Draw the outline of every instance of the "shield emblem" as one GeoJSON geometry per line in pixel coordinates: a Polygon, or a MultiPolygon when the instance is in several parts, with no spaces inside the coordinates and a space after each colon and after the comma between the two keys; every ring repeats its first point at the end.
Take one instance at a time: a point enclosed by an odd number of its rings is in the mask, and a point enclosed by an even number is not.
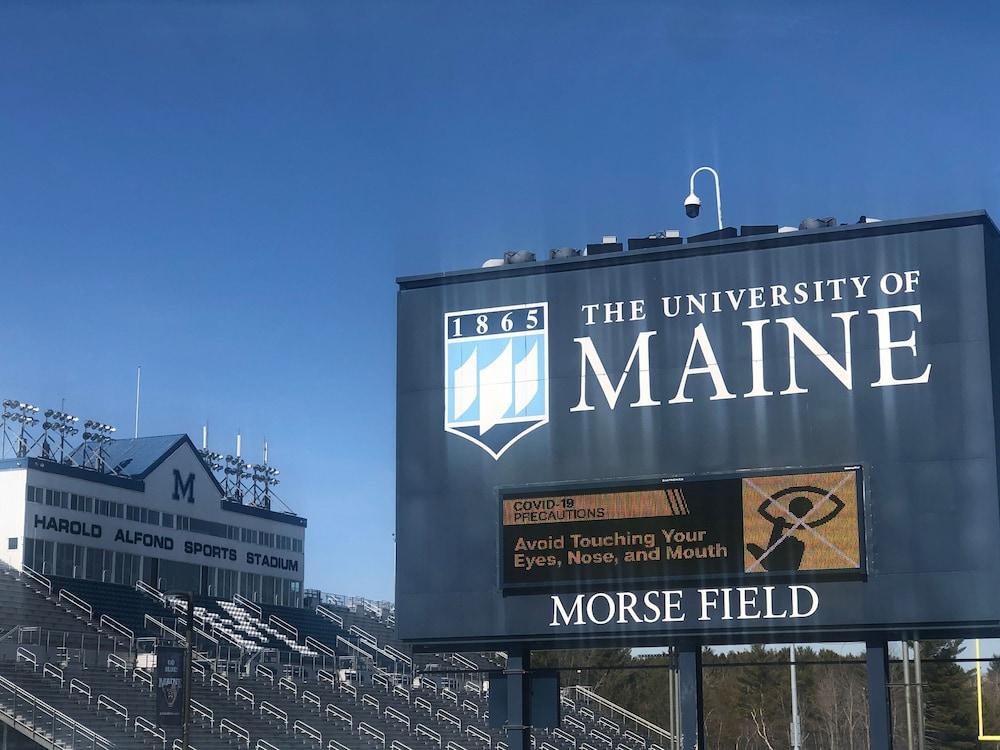
{"type": "Polygon", "coordinates": [[[473,442],[497,460],[519,439],[548,422],[547,302],[453,312],[445,314],[445,430],[473,442]]]}

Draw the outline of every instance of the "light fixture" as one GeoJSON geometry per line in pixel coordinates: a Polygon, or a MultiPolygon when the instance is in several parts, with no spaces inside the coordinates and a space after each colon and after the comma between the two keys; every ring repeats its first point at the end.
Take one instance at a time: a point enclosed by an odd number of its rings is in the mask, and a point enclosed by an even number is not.
{"type": "Polygon", "coordinates": [[[712,168],[707,166],[703,166],[696,169],[692,174],[690,178],[690,189],[689,194],[684,202],[685,212],[689,218],[695,218],[700,214],[701,200],[695,193],[694,186],[695,177],[702,171],[706,171],[713,175],[715,182],[718,226],[719,230],[723,229],[720,183],[718,173],[712,168]]]}

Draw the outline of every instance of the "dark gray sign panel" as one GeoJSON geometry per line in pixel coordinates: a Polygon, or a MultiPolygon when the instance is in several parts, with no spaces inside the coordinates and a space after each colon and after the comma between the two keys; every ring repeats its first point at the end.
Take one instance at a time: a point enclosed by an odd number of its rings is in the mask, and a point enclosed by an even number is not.
{"type": "Polygon", "coordinates": [[[703,642],[863,637],[870,632],[992,631],[1000,624],[1000,600],[991,593],[1000,567],[1000,534],[991,332],[998,282],[996,229],[983,212],[831,229],[402,280],[399,293],[397,373],[397,618],[400,637],[420,646],[655,641],[693,639],[703,642]]]}

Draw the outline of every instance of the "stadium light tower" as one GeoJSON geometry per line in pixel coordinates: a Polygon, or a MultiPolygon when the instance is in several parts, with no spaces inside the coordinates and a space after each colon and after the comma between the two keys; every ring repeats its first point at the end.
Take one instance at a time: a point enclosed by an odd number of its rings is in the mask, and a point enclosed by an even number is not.
{"type": "Polygon", "coordinates": [[[686,213],[689,218],[695,218],[700,214],[701,200],[695,193],[694,188],[695,177],[702,171],[706,171],[713,175],[715,183],[717,209],[718,229],[723,230],[721,198],[719,175],[713,168],[707,166],[703,166],[696,169],[692,174],[690,178],[690,191],[684,203],[686,213]]]}

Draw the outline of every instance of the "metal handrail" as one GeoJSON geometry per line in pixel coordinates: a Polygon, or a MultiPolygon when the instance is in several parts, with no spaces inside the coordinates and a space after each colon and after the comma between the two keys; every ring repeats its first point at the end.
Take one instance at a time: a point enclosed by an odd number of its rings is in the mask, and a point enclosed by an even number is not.
{"type": "Polygon", "coordinates": [[[269,668],[261,664],[257,664],[255,668],[255,677],[263,677],[269,680],[269,681],[273,686],[274,680],[274,672],[269,668]]]}
{"type": "Polygon", "coordinates": [[[596,714],[594,710],[586,706],[582,706],[578,709],[578,713],[584,716],[593,721],[596,721],[596,714]]]}
{"type": "Polygon", "coordinates": [[[640,726],[648,732],[656,734],[668,744],[672,739],[671,733],[661,727],[623,708],[585,686],[577,685],[568,687],[566,691],[575,691],[577,697],[589,702],[594,702],[606,709],[613,714],[619,714],[628,721],[640,726]]]}
{"type": "Polygon", "coordinates": [[[335,717],[347,722],[348,725],[351,732],[353,732],[354,725],[353,716],[349,713],[332,703],[326,706],[325,713],[328,715],[332,713],[335,717]]]}
{"type": "Polygon", "coordinates": [[[254,693],[253,693],[244,687],[240,686],[235,689],[234,698],[237,703],[241,699],[250,703],[251,709],[252,711],[256,704],[254,693]]]}
{"type": "Polygon", "coordinates": [[[426,709],[428,713],[433,713],[433,707],[431,703],[426,699],[421,696],[419,696],[414,699],[413,703],[414,707],[418,710],[422,708],[426,709]]]}
{"type": "Polygon", "coordinates": [[[407,655],[398,649],[387,643],[383,648],[383,650],[395,656],[398,660],[404,662],[407,666],[412,666],[412,659],[407,655]]]}
{"type": "Polygon", "coordinates": [[[338,686],[339,691],[348,693],[357,700],[357,688],[352,684],[344,682],[340,682],[338,686]]]}
{"type": "Polygon", "coordinates": [[[383,715],[388,718],[392,718],[398,722],[404,724],[407,728],[409,730],[411,726],[411,720],[406,714],[391,706],[387,706],[384,711],[383,715]]]}
{"type": "Polygon", "coordinates": [[[571,744],[575,749],[578,744],[576,737],[556,726],[552,731],[553,736],[557,737],[571,744]]]}
{"type": "Polygon", "coordinates": [[[128,708],[104,694],[100,694],[97,699],[96,708],[98,712],[103,707],[122,717],[125,723],[126,729],[129,723],[128,714],[128,708]]]}
{"type": "Polygon", "coordinates": [[[32,671],[37,671],[37,658],[35,654],[28,649],[19,646],[16,650],[15,662],[26,661],[32,664],[32,671]]]}
{"type": "Polygon", "coordinates": [[[390,746],[390,750],[411,750],[411,748],[405,744],[398,740],[393,740],[390,746]]]}
{"type": "Polygon", "coordinates": [[[472,724],[467,724],[465,734],[470,735],[486,742],[488,746],[492,746],[492,737],[487,733],[472,724]]]}
{"type": "Polygon", "coordinates": [[[133,722],[133,737],[137,736],[137,731],[141,730],[160,740],[164,747],[166,743],[166,736],[164,730],[158,727],[157,725],[141,716],[136,716],[133,722]]]}
{"type": "Polygon", "coordinates": [[[465,747],[453,741],[449,741],[446,746],[446,750],[466,750],[465,747]]]}
{"type": "Polygon", "coordinates": [[[397,684],[393,686],[392,694],[402,696],[406,701],[409,705],[411,701],[411,694],[409,690],[397,684]]]}
{"type": "Polygon", "coordinates": [[[239,725],[226,718],[222,718],[219,723],[221,736],[224,731],[234,735],[243,740],[249,750],[249,744],[250,736],[248,731],[239,725]]]}
{"type": "Polygon", "coordinates": [[[351,750],[351,749],[339,742],[333,739],[330,739],[326,750],[351,750]]]}
{"type": "Polygon", "coordinates": [[[374,659],[373,655],[358,645],[338,635],[337,640],[337,645],[343,645],[347,648],[356,652],[361,656],[367,659],[374,659]]]}
{"type": "Polygon", "coordinates": [[[451,661],[461,668],[474,670],[479,669],[479,665],[470,659],[469,659],[462,654],[457,652],[450,653],[451,661]]]}
{"type": "Polygon", "coordinates": [[[303,690],[302,694],[300,697],[303,705],[307,702],[312,703],[320,712],[321,708],[321,701],[318,695],[307,690],[303,690]]]}
{"type": "Polygon", "coordinates": [[[432,678],[425,676],[420,676],[421,685],[429,688],[436,694],[438,694],[438,686],[437,681],[432,678]]]}
{"type": "Polygon", "coordinates": [[[609,748],[614,746],[611,737],[598,730],[595,728],[588,731],[588,736],[600,741],[605,742],[609,748]]]}
{"type": "Polygon", "coordinates": [[[375,698],[369,694],[365,693],[362,697],[361,701],[363,705],[368,705],[373,707],[376,711],[380,711],[380,702],[375,698]]]}
{"type": "Polygon", "coordinates": [[[160,620],[147,613],[144,617],[144,626],[152,624],[158,627],[176,640],[182,645],[186,645],[187,641],[186,637],[160,620]]]}
{"type": "Polygon", "coordinates": [[[65,680],[63,670],[50,663],[46,662],[43,666],[43,672],[42,670],[43,677],[50,676],[58,680],[61,688],[65,686],[65,680]]]}
{"type": "Polygon", "coordinates": [[[190,701],[191,708],[193,713],[200,715],[208,719],[210,723],[210,727],[214,730],[214,710],[192,698],[190,701]]]}
{"type": "Polygon", "coordinates": [[[339,615],[323,606],[321,605],[316,608],[316,613],[325,618],[333,622],[342,628],[343,628],[344,624],[343,618],[339,615]]]}
{"type": "Polygon", "coordinates": [[[327,682],[331,687],[334,687],[337,681],[334,674],[324,669],[319,669],[317,672],[317,683],[327,682]]]}
{"type": "Polygon", "coordinates": [[[111,629],[123,636],[127,638],[130,646],[134,643],[135,637],[133,631],[106,614],[101,614],[99,621],[99,627],[106,627],[111,629]]]}
{"type": "MultiPolygon", "coordinates": [[[[180,738],[178,738],[173,741],[172,746],[172,750],[185,750],[182,742],[180,738]]],[[[197,750],[194,746],[188,743],[187,750],[197,750]]]]}
{"type": "Polygon", "coordinates": [[[287,732],[288,722],[288,714],[284,711],[268,701],[262,700],[258,705],[258,710],[262,718],[265,712],[284,723],[287,732]]]}
{"type": "Polygon", "coordinates": [[[379,685],[385,689],[386,693],[390,693],[390,685],[389,681],[386,677],[377,674],[372,676],[372,680],[373,684],[379,685]]]}
{"type": "Polygon", "coordinates": [[[438,709],[434,716],[437,718],[446,721],[454,725],[461,731],[462,727],[462,723],[460,718],[443,709],[438,709]]]}
{"type": "Polygon", "coordinates": [[[481,697],[483,693],[483,690],[481,685],[470,680],[467,680],[464,685],[464,689],[468,692],[473,692],[481,697]]]}
{"type": "Polygon", "coordinates": [[[366,722],[361,722],[358,726],[358,733],[360,737],[362,731],[380,742],[384,749],[386,742],[384,733],[366,722]]]}
{"type": "Polygon", "coordinates": [[[348,631],[350,635],[354,635],[376,647],[378,646],[378,640],[368,632],[356,625],[351,625],[348,631]]]}
{"type": "Polygon", "coordinates": [[[152,597],[158,600],[162,605],[166,606],[166,598],[163,592],[141,580],[136,580],[135,589],[152,597]]]}
{"type": "Polygon", "coordinates": [[[232,602],[254,613],[258,619],[262,619],[262,611],[260,606],[239,594],[234,594],[232,598],[232,602]]]}
{"type": "Polygon", "coordinates": [[[57,596],[57,602],[61,602],[64,598],[72,605],[88,615],[88,622],[93,620],[93,609],[91,605],[67,589],[61,589],[57,596]]]}
{"type": "Polygon", "coordinates": [[[641,744],[643,748],[646,748],[648,743],[647,739],[636,733],[630,730],[625,729],[623,733],[623,737],[630,740],[641,744]]]}
{"type": "Polygon", "coordinates": [[[8,679],[0,676],[0,689],[11,694],[10,707],[0,705],[0,712],[6,714],[15,727],[23,727],[34,735],[50,731],[55,725],[64,726],[97,750],[113,750],[114,744],[50,705],[24,690],[8,679]],[[31,707],[30,713],[17,705],[18,699],[31,707]],[[32,714],[43,720],[37,723],[28,717],[32,714]]]}
{"type": "Polygon", "coordinates": [[[279,679],[278,686],[279,693],[282,690],[287,690],[297,697],[298,697],[298,685],[289,677],[286,676],[279,679]]]}
{"type": "Polygon", "coordinates": [[[318,742],[322,747],[322,734],[317,729],[306,723],[298,720],[293,723],[293,735],[300,733],[305,734],[318,742]]]}
{"type": "Polygon", "coordinates": [[[325,644],[319,641],[311,636],[307,636],[304,643],[305,647],[312,649],[332,658],[336,658],[337,654],[336,651],[325,644]]]}
{"type": "Polygon", "coordinates": [[[133,669],[133,684],[137,679],[148,686],[150,693],[153,689],[153,678],[151,674],[140,668],[133,669]]]}
{"type": "Polygon", "coordinates": [[[72,696],[73,692],[78,692],[82,695],[86,695],[88,706],[89,706],[92,700],[92,694],[90,686],[78,678],[71,678],[69,692],[72,696]]]}
{"type": "Polygon", "coordinates": [[[602,727],[619,735],[621,731],[620,725],[604,716],[600,716],[596,721],[597,725],[602,727]]]}
{"type": "Polygon", "coordinates": [[[263,739],[258,739],[255,746],[255,750],[280,750],[276,746],[267,741],[263,739]]]}
{"type": "Polygon", "coordinates": [[[442,745],[442,739],[440,734],[432,729],[421,723],[418,723],[414,729],[414,734],[418,736],[424,736],[436,742],[440,748],[442,745]]]}
{"type": "Polygon", "coordinates": [[[52,592],[52,585],[50,579],[26,565],[22,565],[21,571],[38,584],[46,588],[48,596],[51,596],[52,592]]]}
{"type": "Polygon", "coordinates": [[[563,716],[563,722],[581,732],[586,732],[586,725],[582,722],[574,717],[570,716],[563,716]]]}
{"type": "Polygon", "coordinates": [[[230,692],[230,684],[228,678],[217,673],[213,672],[210,678],[210,685],[218,685],[225,688],[227,696],[230,692]]]}
{"type": "Polygon", "coordinates": [[[127,674],[129,667],[127,662],[121,657],[116,654],[112,653],[108,655],[106,662],[106,668],[110,670],[113,668],[122,670],[123,674],[127,674]]]}
{"type": "Polygon", "coordinates": [[[480,706],[472,701],[466,699],[462,701],[461,707],[463,710],[467,710],[472,712],[478,717],[480,714],[480,706]]]}
{"type": "Polygon", "coordinates": [[[288,623],[276,615],[271,614],[268,619],[267,624],[273,628],[276,626],[286,631],[286,634],[290,634],[293,640],[297,643],[299,635],[297,628],[288,623]]]}

